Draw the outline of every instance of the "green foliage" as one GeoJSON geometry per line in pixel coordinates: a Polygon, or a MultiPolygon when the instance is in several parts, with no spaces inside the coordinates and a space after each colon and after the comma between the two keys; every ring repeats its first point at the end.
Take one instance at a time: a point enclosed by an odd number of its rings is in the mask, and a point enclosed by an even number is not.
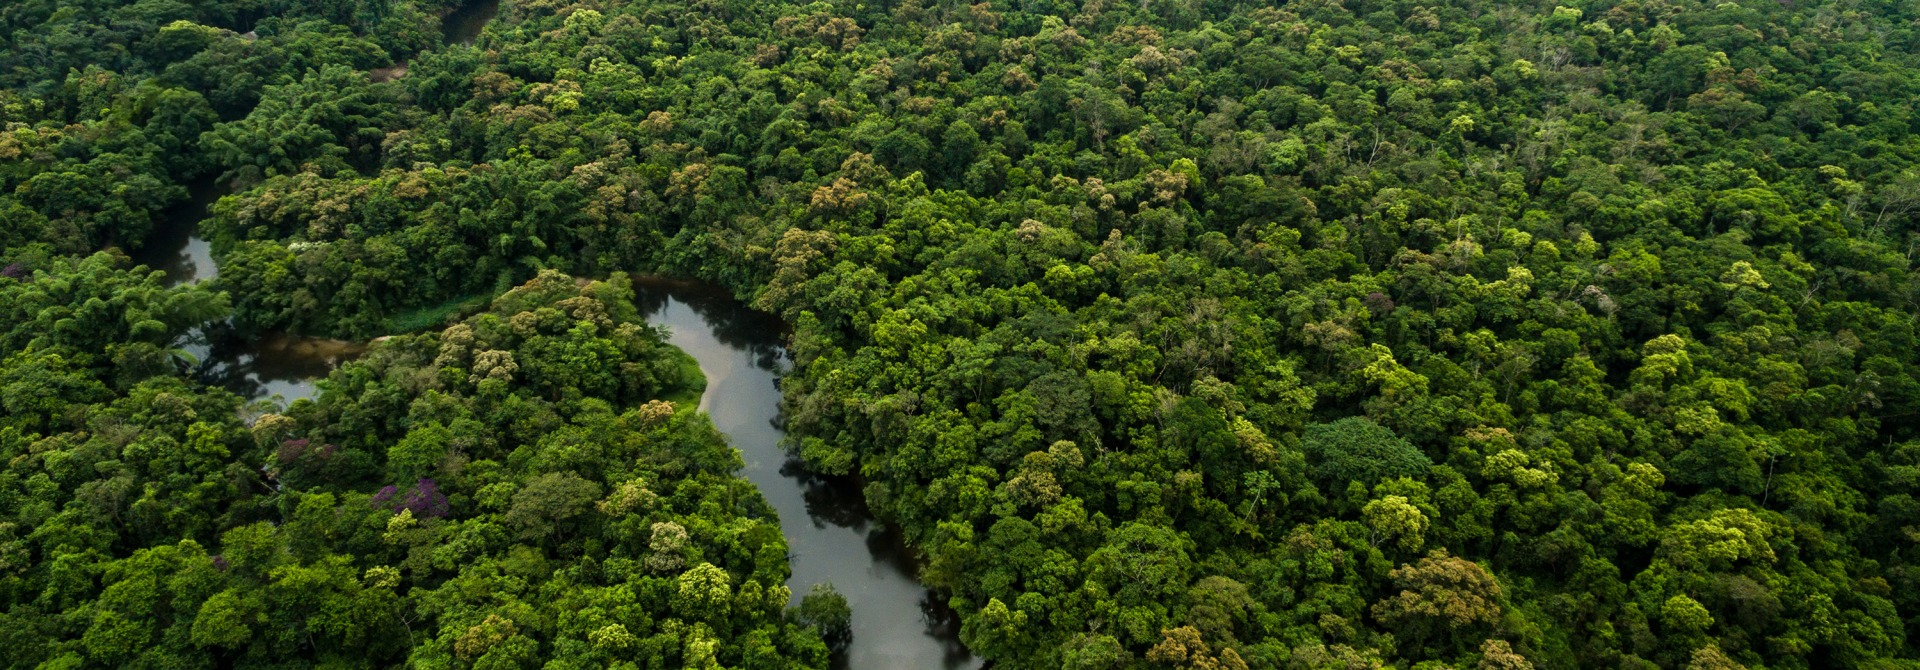
{"type": "MultiPolygon", "coordinates": [[[[511,284],[497,285],[495,289],[485,293],[449,299],[439,304],[417,308],[396,314],[389,318],[384,326],[385,333],[404,333],[421,331],[445,325],[459,317],[478,312],[486,306],[492,299],[510,288],[511,284]]],[[[507,279],[504,273],[500,279],[507,279]]]]}
{"type": "MultiPolygon", "coordinates": [[[[108,252],[80,258],[47,258],[45,267],[29,268],[23,263],[18,277],[0,277],[0,316],[8,325],[0,334],[0,350],[19,363],[37,359],[36,367],[75,367],[82,373],[125,389],[149,377],[176,372],[170,351],[192,327],[223,317],[227,310],[225,296],[197,287],[166,289],[149,273],[128,271],[124,259],[108,252]]],[[[9,375],[8,380],[26,384],[30,377],[9,375]]]]}
{"type": "Polygon", "coordinates": [[[1423,478],[1432,462],[1416,447],[1392,431],[1364,417],[1350,417],[1334,422],[1307,426],[1301,437],[1302,447],[1315,477],[1330,495],[1336,496],[1344,492],[1350,482],[1369,488],[1379,482],[1400,477],[1423,478]]]}
{"type": "Polygon", "coordinates": [[[397,662],[527,667],[554,658],[675,664],[825,657],[777,613],[778,563],[711,549],[721,542],[780,541],[740,488],[712,427],[655,399],[690,399],[689,375],[604,283],[590,299],[566,278],[633,269],[705,278],[789,321],[794,365],[782,384],[793,449],[816,471],[862,478],[869,504],[928,559],[923,576],[960,612],[963,641],[1001,667],[1843,667],[1898,664],[1919,657],[1920,430],[1919,146],[1913,131],[1920,47],[1913,6],[1839,3],[991,3],[513,2],[477,46],[430,51],[396,82],[361,76],[431,45],[432,2],[65,3],[31,0],[0,10],[8,54],[0,79],[0,255],[37,279],[0,284],[20,304],[4,356],[5,454],[1,643],[56,665],[136,665],[163,640],[188,664],[397,662]],[[274,457],[281,493],[252,478],[270,446],[226,418],[237,401],[171,377],[166,348],[226,295],[241,328],[368,336],[444,321],[446,304],[496,292],[502,278],[527,284],[446,333],[396,337],[287,416],[302,447],[274,457]],[[222,264],[214,291],[158,292],[142,277],[64,284],[104,245],[136,246],[189,177],[220,169],[249,179],[203,226],[222,264]],[[315,528],[214,571],[227,535],[304,509],[315,528]],[[415,494],[423,476],[445,489],[449,516],[401,515],[365,502],[383,484],[415,494]],[[140,557],[177,578],[127,581],[98,565],[140,557]],[[362,631],[394,620],[418,634],[412,653],[362,631]],[[219,598],[204,626],[169,614],[219,598]],[[703,610],[724,603],[756,629],[703,610]]]}
{"type": "Polygon", "coordinates": [[[20,260],[19,254],[41,245],[64,254],[83,254],[108,245],[138,248],[161,217],[187,196],[183,184],[212,170],[245,176],[367,159],[384,134],[378,123],[392,107],[368,87],[362,70],[389,65],[437,42],[437,0],[355,0],[348,2],[128,2],[123,0],[77,3],[27,0],[10,3],[0,18],[5,53],[0,59],[0,219],[0,262],[20,260]]]}
{"type": "Polygon", "coordinates": [[[852,637],[851,621],[852,611],[845,598],[835,590],[831,583],[815,584],[803,598],[800,605],[792,611],[793,618],[800,624],[812,627],[836,653],[844,650],[852,637]]]}
{"type": "Polygon", "coordinates": [[[314,665],[377,668],[405,663],[512,667],[541,662],[602,666],[622,659],[639,667],[826,667],[829,651],[816,630],[788,618],[786,544],[767,505],[737,473],[740,458],[703,416],[674,410],[658,397],[680,393],[679,357],[636,318],[625,280],[584,286],[552,273],[502,295],[487,311],[441,332],[396,337],[334,372],[316,399],[296,401],[284,414],[245,413],[234,395],[190,383],[170,367],[135,377],[108,352],[160,342],[221,315],[205,288],[160,289],[148,273],[131,273],[103,254],[80,262],[59,261],[23,280],[0,279],[23,323],[3,363],[0,491],[0,633],[19,652],[7,656],[7,667],[314,665]],[[563,362],[582,347],[609,357],[575,370],[563,362]],[[525,378],[556,367],[570,370],[566,380],[525,378]],[[673,551],[674,561],[635,560],[648,552],[673,551]],[[128,315],[128,326],[87,315],[128,315]],[[660,528],[679,529],[677,541],[664,541],[660,528]],[[28,331],[35,314],[53,321],[28,331]],[[575,347],[543,346],[559,336],[575,347]]]}
{"type": "Polygon", "coordinates": [[[385,134],[383,123],[386,108],[362,75],[344,66],[336,65],[309,71],[296,82],[266,87],[258,105],[242,120],[217,126],[202,137],[212,163],[224,169],[223,178],[253,181],[265,176],[303,172],[333,173],[366,163],[385,134]]]}

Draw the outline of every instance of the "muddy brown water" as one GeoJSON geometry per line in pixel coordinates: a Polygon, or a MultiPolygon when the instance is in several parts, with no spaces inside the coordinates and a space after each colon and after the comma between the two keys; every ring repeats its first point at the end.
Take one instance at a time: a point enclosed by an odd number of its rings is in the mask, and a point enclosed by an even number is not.
{"type": "MultiPolygon", "coordinates": [[[[206,382],[223,386],[248,399],[278,397],[284,402],[313,397],[315,380],[323,378],[336,366],[359,355],[365,348],[364,343],[273,333],[245,338],[229,323],[223,322],[192,330],[174,344],[194,357],[193,374],[206,382]]],[[[135,262],[165,273],[163,285],[170,287],[201,282],[218,276],[208,243],[197,234],[198,225],[207,215],[209,206],[228,191],[221,185],[209,179],[191,184],[189,201],[166,211],[142,249],[132,255],[135,262]]]]}

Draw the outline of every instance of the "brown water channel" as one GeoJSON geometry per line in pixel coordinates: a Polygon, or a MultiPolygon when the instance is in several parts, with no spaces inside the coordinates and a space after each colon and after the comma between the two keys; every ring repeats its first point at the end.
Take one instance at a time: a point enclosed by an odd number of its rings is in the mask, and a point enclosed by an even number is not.
{"type": "Polygon", "coordinates": [[[746,476],[777,511],[789,545],[795,603],[816,583],[832,583],[852,607],[853,638],[847,654],[836,665],[853,670],[978,668],[982,664],[958,641],[958,623],[953,611],[916,581],[916,560],[895,530],[872,519],[856,482],[846,478],[829,478],[806,472],[782,447],[779,378],[789,368],[782,324],[771,316],[749,309],[718,288],[689,282],[644,278],[634,280],[638,304],[651,323],[670,329],[670,342],[695,357],[709,382],[699,405],[744,455],[746,476]]]}
{"type": "MultiPolygon", "coordinates": [[[[194,374],[209,383],[223,386],[250,400],[278,396],[286,401],[313,396],[315,380],[325,377],[335,366],[360,354],[365,348],[364,344],[328,339],[296,336],[274,333],[252,338],[243,337],[228,321],[193,330],[175,344],[195,357],[194,374]]],[[[218,275],[207,242],[197,235],[198,223],[207,216],[207,208],[226,191],[210,179],[190,185],[191,200],[168,211],[142,249],[133,256],[136,262],[166,273],[164,284],[170,287],[204,281],[218,275]]]]}
{"type": "MultiPolygon", "coordinates": [[[[338,364],[358,356],[365,348],[364,344],[328,339],[275,334],[245,339],[227,322],[192,331],[178,345],[196,358],[195,374],[207,382],[222,385],[251,400],[279,395],[284,401],[313,397],[315,380],[323,378],[338,364]]],[[[207,241],[199,236],[198,227],[214,202],[229,191],[211,178],[190,185],[190,200],[166,212],[141,250],[132,255],[135,261],[166,273],[165,285],[174,286],[212,279],[218,272],[207,241]]],[[[472,0],[443,18],[443,33],[447,44],[473,44],[499,10],[499,0],[472,0]]],[[[405,72],[404,62],[396,71],[405,72]]]]}

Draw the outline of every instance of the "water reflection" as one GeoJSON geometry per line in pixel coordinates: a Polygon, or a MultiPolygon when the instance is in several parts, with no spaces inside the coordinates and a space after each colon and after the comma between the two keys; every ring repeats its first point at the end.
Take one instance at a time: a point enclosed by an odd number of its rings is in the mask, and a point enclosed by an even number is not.
{"type": "Polygon", "coordinates": [[[368,346],[364,343],[272,333],[252,338],[242,338],[229,323],[220,325],[211,339],[210,354],[195,372],[206,383],[222,386],[246,398],[257,399],[277,396],[286,401],[313,397],[316,392],[315,383],[341,364],[359,356],[368,346]]]}
{"type": "Polygon", "coordinates": [[[497,14],[499,7],[499,0],[478,0],[466,3],[443,18],[443,35],[445,44],[473,44],[482,32],[489,21],[497,14]]]}
{"type": "MultiPolygon", "coordinates": [[[[174,344],[192,357],[191,373],[205,383],[224,387],[250,400],[277,396],[286,401],[314,396],[315,381],[326,376],[332,369],[364,352],[365,345],[337,340],[272,333],[244,338],[228,320],[192,330],[174,344]]],[[[198,225],[208,214],[211,205],[231,190],[211,177],[189,185],[190,200],[167,210],[142,248],[132,256],[136,263],[164,273],[163,286],[171,287],[214,279],[218,273],[207,242],[198,235],[198,225]]]]}
{"type": "Polygon", "coordinates": [[[786,324],[775,316],[746,307],[723,288],[702,282],[654,276],[639,276],[632,279],[635,289],[635,304],[643,314],[656,314],[672,299],[685,305],[699,316],[703,328],[709,331],[718,342],[728,348],[744,352],[751,358],[754,367],[779,374],[785,374],[787,363],[784,340],[788,330],[786,324]]]}
{"type": "Polygon", "coordinates": [[[746,308],[717,287],[655,278],[635,278],[636,302],[651,323],[669,328],[671,343],[696,357],[709,383],[700,405],[742,453],[746,466],[742,474],[755,484],[778,514],[789,544],[795,602],[815,583],[831,583],[848,599],[853,611],[853,638],[847,654],[835,664],[855,670],[906,668],[977,668],[981,664],[959,643],[957,618],[945,602],[918,584],[916,559],[895,530],[871,518],[856,481],[808,473],[782,449],[777,379],[790,364],[782,343],[786,329],[778,320],[746,308]]]}
{"type": "MultiPolygon", "coordinates": [[[[193,358],[192,373],[207,383],[223,386],[250,400],[277,396],[286,401],[314,396],[316,382],[341,363],[358,356],[366,348],[363,344],[274,333],[248,338],[240,336],[229,321],[196,329],[174,344],[193,358]]],[[[208,176],[189,184],[189,200],[166,210],[141,248],[131,256],[135,263],[165,273],[164,285],[170,287],[213,279],[219,274],[207,241],[199,236],[198,228],[220,197],[232,192],[231,185],[208,176]]],[[[472,0],[443,18],[443,31],[448,44],[472,44],[499,10],[499,0],[472,0]]],[[[406,63],[373,74],[376,79],[405,76],[406,63]]]]}
{"type": "Polygon", "coordinates": [[[166,286],[213,278],[217,272],[208,243],[197,235],[197,223],[206,217],[212,204],[229,191],[214,179],[204,178],[188,184],[189,199],[166,210],[141,248],[131,255],[135,263],[166,273],[166,286]]]}

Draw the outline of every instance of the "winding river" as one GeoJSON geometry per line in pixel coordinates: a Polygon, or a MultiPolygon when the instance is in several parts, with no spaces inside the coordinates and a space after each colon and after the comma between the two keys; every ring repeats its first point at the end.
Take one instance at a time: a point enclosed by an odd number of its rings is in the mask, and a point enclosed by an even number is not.
{"type": "Polygon", "coordinates": [[[779,377],[788,367],[783,325],[769,315],[749,309],[718,288],[690,282],[636,278],[636,301],[651,323],[668,328],[671,343],[695,357],[709,382],[699,405],[744,455],[746,475],[777,511],[789,545],[795,602],[816,583],[832,583],[852,607],[853,637],[846,656],[835,664],[851,670],[977,668],[982,664],[958,641],[958,621],[951,609],[916,581],[917,566],[913,554],[905,548],[895,530],[873,519],[855,482],[846,478],[828,478],[804,471],[781,446],[779,377]]]}
{"type": "MultiPolygon", "coordinates": [[[[719,288],[692,282],[642,278],[635,280],[637,302],[650,321],[671,331],[670,341],[696,358],[709,383],[699,405],[742,452],[747,476],[777,511],[789,545],[795,603],[815,584],[832,583],[851,605],[853,637],[846,653],[835,659],[835,667],[850,670],[935,669],[954,670],[978,668],[983,664],[959,642],[957,616],[916,580],[918,564],[895,530],[873,519],[854,480],[809,474],[783,450],[778,379],[788,368],[784,325],[771,316],[748,309],[719,288]]],[[[314,382],[366,348],[357,343],[273,334],[251,339],[241,337],[230,324],[218,324],[192,332],[181,345],[197,359],[196,375],[253,400],[277,396],[288,402],[315,394],[314,382]]],[[[198,282],[218,275],[207,242],[196,232],[210,205],[226,192],[211,179],[192,185],[190,201],[168,211],[134,261],[165,273],[168,287],[198,282]]],[[[447,43],[472,44],[498,9],[498,0],[475,0],[443,19],[447,43]]]]}
{"type": "MultiPolygon", "coordinates": [[[[194,374],[207,383],[223,386],[250,400],[278,396],[285,402],[314,395],[314,382],[327,374],[340,363],[360,354],[366,347],[360,343],[273,333],[253,338],[243,338],[230,323],[218,323],[190,331],[178,345],[195,358],[194,374]]],[[[164,273],[167,287],[200,282],[218,275],[207,241],[198,236],[197,228],[209,208],[225,191],[210,179],[190,185],[190,200],[167,211],[141,250],[133,255],[134,261],[164,273]]]]}
{"type": "MultiPolygon", "coordinates": [[[[228,322],[195,330],[177,344],[196,359],[194,373],[207,382],[223,386],[249,399],[278,397],[286,402],[314,396],[316,379],[324,378],[335,366],[364,352],[365,344],[328,339],[272,334],[250,339],[242,337],[228,322]]],[[[211,205],[229,191],[211,177],[189,185],[189,200],[166,211],[141,249],[132,255],[135,262],[165,273],[164,285],[170,287],[212,279],[218,272],[207,241],[199,236],[198,226],[207,216],[211,205]]],[[[471,0],[443,17],[443,36],[447,44],[474,44],[499,9],[499,0],[471,0]]],[[[406,62],[372,73],[377,80],[406,75],[406,62]]]]}
{"type": "MultiPolygon", "coordinates": [[[[642,277],[635,280],[636,302],[650,323],[668,328],[671,343],[696,358],[709,383],[698,405],[743,453],[745,475],[777,511],[789,544],[795,602],[816,583],[832,583],[852,607],[853,638],[845,655],[835,659],[835,667],[850,670],[935,669],[958,670],[982,666],[958,640],[958,619],[948,607],[916,581],[918,564],[895,530],[873,519],[857,484],[849,478],[824,477],[806,471],[783,450],[778,379],[788,368],[784,325],[772,316],[746,308],[718,287],[691,282],[642,277]]],[[[190,333],[186,347],[200,362],[196,374],[253,400],[277,395],[286,401],[313,396],[315,382],[340,363],[362,353],[364,345],[334,340],[276,335],[244,340],[228,325],[221,324],[190,333]]],[[[217,273],[204,241],[190,233],[218,192],[196,189],[195,202],[176,211],[136,260],[166,273],[169,287],[209,279],[217,273]]]]}

